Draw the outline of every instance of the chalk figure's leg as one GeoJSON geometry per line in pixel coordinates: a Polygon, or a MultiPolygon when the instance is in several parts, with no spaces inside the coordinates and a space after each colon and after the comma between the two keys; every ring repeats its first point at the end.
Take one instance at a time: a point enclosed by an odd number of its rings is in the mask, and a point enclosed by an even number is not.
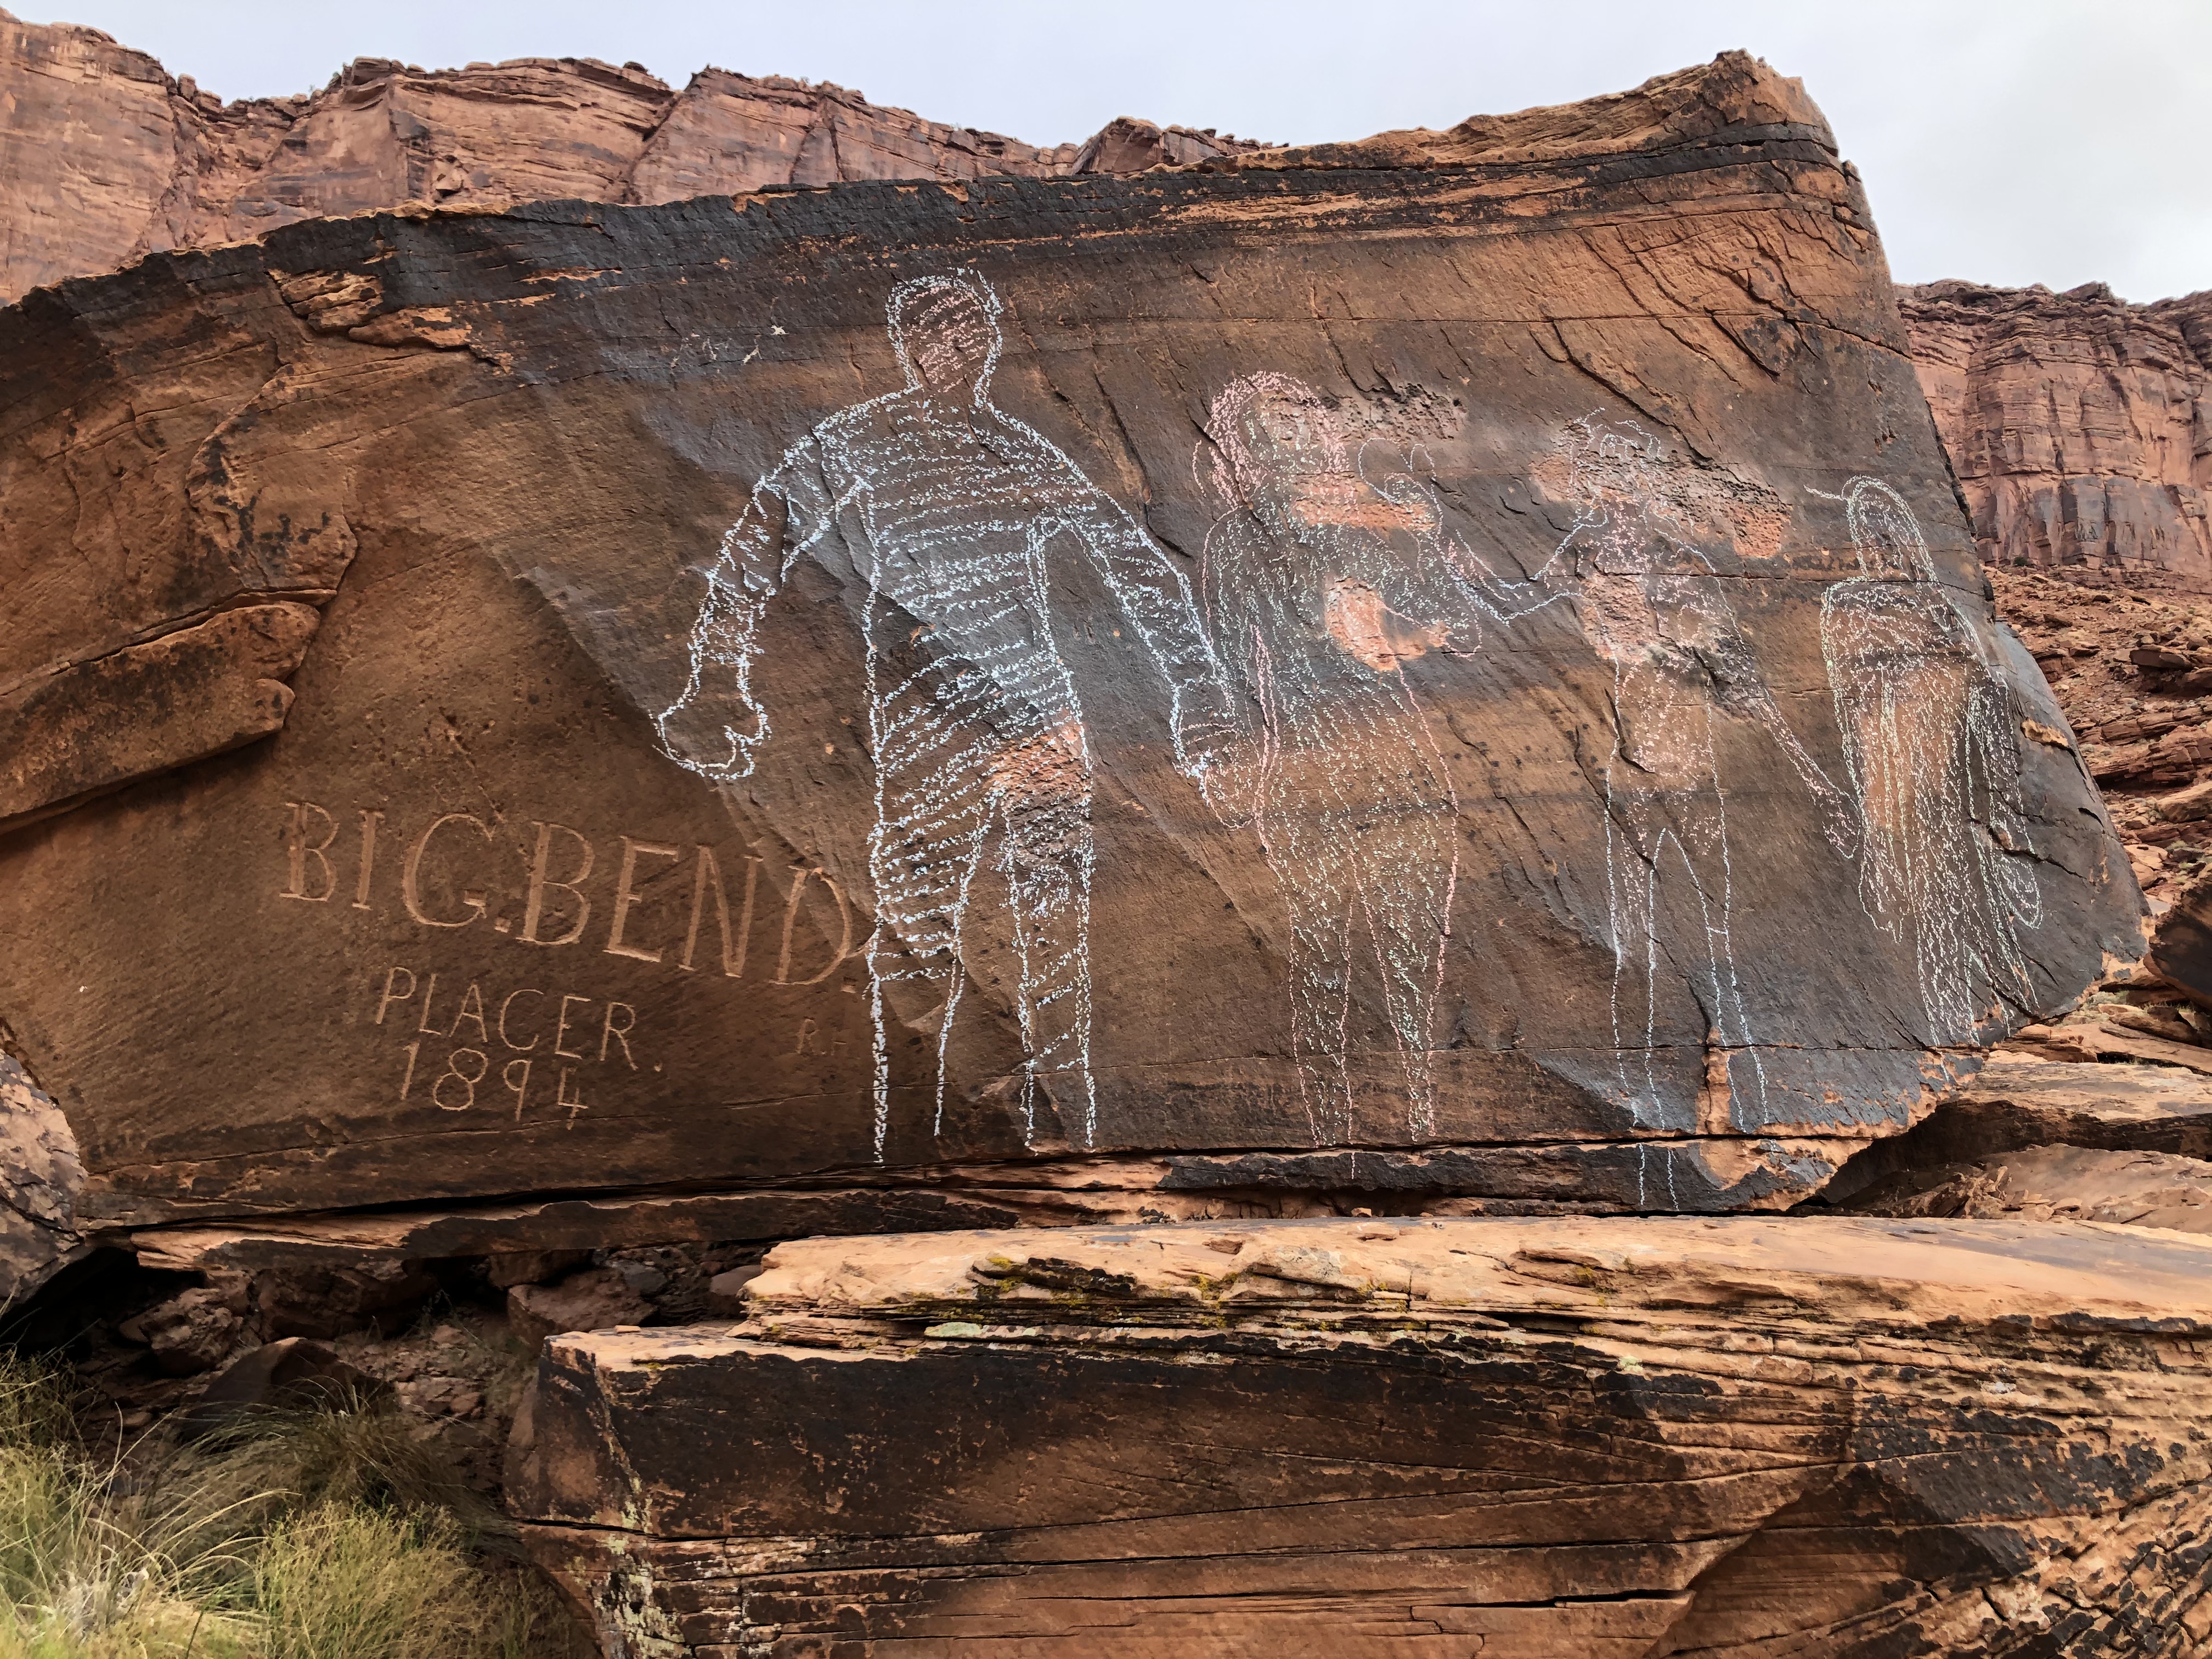
{"type": "Polygon", "coordinates": [[[964,972],[961,953],[964,922],[991,821],[990,781],[975,741],[965,723],[946,720],[932,708],[927,686],[908,685],[876,710],[878,817],[871,839],[871,866],[878,920],[869,946],[876,1068],[876,1129],[878,1154],[888,1129],[891,1026],[899,1021],[891,1001],[933,1009],[937,1021],[933,1133],[942,1129],[945,1061],[964,972]]]}
{"type": "Polygon", "coordinates": [[[1080,1146],[1092,1146],[1097,1132],[1097,1101],[1090,1060],[1091,999],[1088,944],[1090,886],[1094,860],[1088,773],[1078,736],[1071,742],[1054,737],[1040,738],[1005,757],[999,769],[1004,782],[998,796],[1006,830],[1000,866],[1006,878],[1019,967],[1018,1008],[1025,1049],[1023,1099],[1026,1136],[1033,1132],[1037,1091],[1042,1086],[1080,1146]]]}

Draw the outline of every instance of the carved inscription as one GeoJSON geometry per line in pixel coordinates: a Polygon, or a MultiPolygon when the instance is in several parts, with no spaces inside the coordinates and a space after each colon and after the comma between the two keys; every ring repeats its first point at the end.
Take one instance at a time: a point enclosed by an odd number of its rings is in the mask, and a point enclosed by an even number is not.
{"type": "Polygon", "coordinates": [[[441,811],[387,830],[386,810],[359,808],[348,814],[304,799],[287,803],[280,899],[318,905],[340,901],[363,911],[397,908],[416,927],[445,932],[474,929],[532,947],[584,949],[677,973],[703,972],[740,980],[767,967],[769,983],[800,987],[822,984],[854,953],[854,915],[844,891],[822,868],[801,863],[776,867],[750,852],[733,858],[701,842],[684,845],[621,834],[595,837],[557,820],[530,820],[522,837],[471,811],[441,811]],[[830,902],[807,903],[818,890],[830,902]]]}
{"type": "Polygon", "coordinates": [[[513,1106],[513,1121],[524,1122],[536,1103],[538,1117],[562,1115],[569,1127],[587,1108],[577,1075],[582,1067],[641,1069],[633,1038],[640,1016],[634,1004],[527,985],[485,990],[482,981],[471,979],[458,994],[441,988],[441,975],[395,963],[383,975],[371,1023],[408,1039],[404,1044],[397,1104],[428,1103],[451,1113],[513,1106]]]}

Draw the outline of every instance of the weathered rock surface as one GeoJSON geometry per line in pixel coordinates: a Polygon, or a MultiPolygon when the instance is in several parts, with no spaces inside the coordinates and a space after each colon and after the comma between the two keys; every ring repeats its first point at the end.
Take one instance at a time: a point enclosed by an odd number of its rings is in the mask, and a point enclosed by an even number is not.
{"type": "Polygon", "coordinates": [[[2212,587],[2212,291],[2142,306],[2121,301],[2100,283],[2066,291],[1990,289],[1958,281],[1901,289],[1899,300],[1924,387],[1971,510],[1976,539],[1986,562],[2079,571],[2164,574],[2199,592],[2212,587]]]}
{"type": "Polygon", "coordinates": [[[532,1347],[556,1333],[599,1330],[642,1324],[653,1310],[648,1299],[612,1267],[595,1267],[574,1273],[554,1284],[519,1285],[508,1291],[507,1313],[510,1328],[532,1347]]]}
{"type": "Polygon", "coordinates": [[[1912,1132],[1869,1149],[1853,1167],[1853,1175],[1878,1170],[1882,1175],[1970,1162],[1987,1155],[2056,1144],[2116,1152],[2152,1152],[2212,1160],[2212,1080],[2192,1071],[2146,1064],[2028,1063],[1992,1065],[1949,1096],[1912,1132]]]}
{"type": "Polygon", "coordinates": [[[2142,1060],[2212,1071],[2212,802],[2205,779],[2212,750],[2212,605],[2185,591],[2179,578],[2154,569],[2078,565],[2042,573],[1999,566],[1990,571],[1999,612],[2017,628],[2080,742],[2081,760],[2100,790],[2154,913],[2142,961],[2102,980],[2090,999],[2053,1032],[2030,1028],[2038,1050],[2069,1058],[2142,1060]]]}
{"type": "Polygon", "coordinates": [[[872,105],[843,88],[704,69],[679,93],[636,66],[541,58],[430,72],[386,60],[357,59],[314,95],[225,103],[94,29],[26,24],[0,10],[0,301],[66,277],[106,272],[149,252],[243,240],[301,219],[418,203],[453,207],[501,206],[544,198],[651,204],[785,185],[805,186],[860,179],[964,179],[985,175],[1054,176],[1200,161],[1249,146],[1211,134],[1119,119],[1086,143],[1046,149],[872,105]]]}
{"type": "MultiPolygon", "coordinates": [[[[336,1210],[830,1186],[895,1213],[949,1171],[1024,1170],[1006,1188],[1114,1187],[1148,1164],[1161,1214],[1454,1205],[1715,1210],[1792,1204],[1976,1064],[1984,1042],[2059,1007],[2138,942],[2136,889],[2040,675],[1989,610],[1855,182],[1796,86],[1736,55],[1595,106],[1146,177],[859,185],[650,207],[563,206],[325,219],[33,295],[0,317],[0,684],[27,685],[257,609],[315,620],[273,737],[106,792],[0,838],[1,1016],[78,1147],[77,1227],[115,1231],[336,1210]]],[[[153,686],[111,707],[104,754],[191,757],[153,686]]]]}
{"type": "MultiPolygon", "coordinates": [[[[75,1198],[83,1184],[83,1170],[66,1115],[31,1079],[14,1056],[0,1048],[0,1299],[11,1299],[31,1290],[88,1249],[78,1228],[75,1198]]],[[[0,1024],[0,1043],[6,1041],[5,1026],[0,1024]]]]}
{"type": "Polygon", "coordinates": [[[174,1376],[193,1375],[213,1368],[228,1354],[242,1328],[240,1311],[233,1308],[222,1291],[212,1286],[193,1286],[117,1327],[124,1340],[145,1344],[162,1374],[174,1376]]]}
{"type": "Polygon", "coordinates": [[[0,830],[33,821],[133,779],[214,756],[279,730],[293,695],[284,681],[297,667],[319,618],[310,605],[279,604],[242,607],[167,633],[156,640],[31,678],[0,702],[0,830]],[[119,723],[114,717],[118,708],[134,709],[139,718],[119,723]]]}
{"type": "Polygon", "coordinates": [[[594,1609],[609,1653],[1151,1654],[1263,1651],[1289,1655],[2058,1654],[2196,1652],[2208,1626],[2208,1457],[2201,1422],[2212,1306],[2212,1241],[2098,1224],[1741,1218],[1304,1223],[805,1242],[775,1252],[742,1327],[556,1338],[516,1437],[508,1492],[534,1551],[594,1609]]]}
{"type": "Polygon", "coordinates": [[[1855,1212],[1899,1217],[2087,1220],[2199,1233],[2212,1232],[2212,1164],[2200,1158],[2154,1152],[2109,1152],[2063,1145],[2032,1147],[1960,1164],[1915,1172],[1863,1195],[1850,1206],[1855,1212]]]}

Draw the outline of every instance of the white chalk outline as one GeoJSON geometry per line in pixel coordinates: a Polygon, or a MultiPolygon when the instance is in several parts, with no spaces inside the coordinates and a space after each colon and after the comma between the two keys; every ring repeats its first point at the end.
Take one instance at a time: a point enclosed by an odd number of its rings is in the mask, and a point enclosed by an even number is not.
{"type": "Polygon", "coordinates": [[[1850,858],[1858,844],[1856,815],[1783,718],[1707,556],[1687,539],[1692,513],[1665,480],[1663,441],[1640,424],[1596,411],[1567,423],[1559,443],[1572,469],[1574,526],[1531,581],[1571,585],[1585,637],[1614,671],[1606,786],[1608,912],[1615,969],[1609,999],[1620,1101],[1638,1127],[1697,1130],[1698,1098],[1670,1113],[1654,1067],[1662,963],[1678,959],[1661,934],[1662,870],[1672,861],[1689,879],[1699,920],[1681,975],[1708,1019],[1707,1054],[1745,1052],[1752,1066],[1755,1120],[1735,1127],[1757,1129],[1767,1120],[1766,1073],[1745,1007],[1733,951],[1734,872],[1728,842],[1727,800],[1712,734],[1717,715],[1748,720],[1768,732],[1823,811],[1823,834],[1838,857],[1850,858]],[[1641,1034],[1624,1029],[1623,985],[1642,978],[1641,1034]],[[1632,1055],[1640,1056],[1641,1081],[1631,1076],[1632,1055]],[[1552,574],[1565,561],[1574,568],[1565,580],[1552,574]],[[1693,780],[1686,786],[1668,786],[1668,776],[1693,780]]]}
{"type": "Polygon", "coordinates": [[[1149,534],[1040,433],[993,404],[989,384],[1003,346],[999,298],[983,277],[967,270],[899,283],[886,304],[887,331],[906,385],[826,418],[784,454],[725,538],[690,641],[691,673],[683,693],[657,721],[670,757],[720,784],[745,777],[772,728],[751,683],[761,616],[799,558],[838,538],[867,582],[863,622],[875,815],[869,846],[876,916],[868,946],[874,1058],[874,1155],[883,1160],[890,1117],[887,986],[918,980],[938,994],[933,1126],[942,1132],[946,1056],[965,973],[966,921],[987,850],[997,840],[1018,964],[1017,1008],[1024,1050],[1020,1100],[1025,1141],[1034,1144],[1038,1091],[1056,1078],[1077,1109],[1079,1145],[1095,1143],[1098,1113],[1090,1056],[1091,752],[1072,677],[1052,638],[1044,553],[1065,532],[1085,550],[1169,682],[1173,749],[1180,769],[1200,775],[1224,728],[1219,669],[1183,576],[1149,534]]]}
{"type": "Polygon", "coordinates": [[[1418,1139],[1435,1131],[1433,1037],[1458,875],[1459,811],[1449,770],[1402,665],[1430,651],[1467,655],[1480,643],[1481,617],[1501,621],[1552,601],[1548,592],[1521,604],[1527,584],[1500,584],[1447,526],[1441,503],[1401,447],[1357,435],[1339,404],[1292,376],[1263,371],[1235,380],[1212,399],[1193,468],[1220,509],[1205,542],[1200,588],[1243,728],[1236,750],[1205,780],[1210,802],[1227,827],[1253,826],[1290,914],[1287,951],[1293,1064],[1310,1133],[1316,1146],[1350,1139],[1357,1105],[1349,1066],[1357,932],[1364,931],[1405,1087],[1407,1131],[1418,1139]],[[1387,470],[1370,478],[1370,456],[1379,456],[1387,470]]]}
{"type": "Polygon", "coordinates": [[[1977,983],[2027,1009],[2033,1006],[2031,975],[2013,923],[2033,927],[2041,921],[2041,897],[2032,866],[2033,850],[2021,825],[2019,711],[2009,683],[1988,655],[1975,624],[1940,580],[1917,520],[1900,493],[1879,478],[1852,477],[1840,495],[1808,491],[1844,505],[1861,574],[1832,584],[1822,599],[1821,637],[1837,719],[1866,831],[1859,885],[1863,908],[1881,932],[1912,947],[1924,1012],[1936,1044],[1978,1046],[1980,1030],[2001,1011],[1974,1006],[1977,983]]]}

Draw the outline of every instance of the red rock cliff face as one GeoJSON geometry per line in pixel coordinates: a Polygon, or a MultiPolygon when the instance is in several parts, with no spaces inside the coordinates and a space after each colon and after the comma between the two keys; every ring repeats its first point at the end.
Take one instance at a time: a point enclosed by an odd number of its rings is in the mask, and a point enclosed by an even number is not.
{"type": "Polygon", "coordinates": [[[314,95],[225,103],[98,31],[70,25],[28,25],[0,10],[0,302],[68,276],[103,273],[151,252],[248,240],[297,220],[417,202],[464,208],[566,198],[651,205],[701,195],[870,179],[1057,176],[1194,162],[1250,146],[1209,134],[1119,119],[1085,143],[1046,149],[879,106],[840,87],[702,70],[679,94],[638,66],[538,58],[429,72],[385,60],[357,59],[314,95]]]}
{"type": "Polygon", "coordinates": [[[2212,591],[2212,531],[2207,525],[2207,485],[2212,483],[2212,401],[2208,401],[2208,367],[2212,367],[2212,292],[2142,307],[2120,301],[2101,283],[2060,293],[1944,282],[1900,290],[1900,301],[1923,384],[1968,503],[1977,542],[1988,562],[2046,567],[2067,574],[2160,574],[2192,591],[2212,591]]]}

